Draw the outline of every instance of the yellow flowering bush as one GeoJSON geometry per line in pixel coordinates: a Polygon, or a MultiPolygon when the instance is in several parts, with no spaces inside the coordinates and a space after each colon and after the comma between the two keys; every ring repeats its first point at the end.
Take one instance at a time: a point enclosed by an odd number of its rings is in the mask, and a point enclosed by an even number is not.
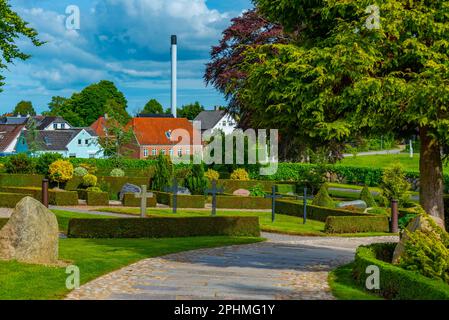
{"type": "Polygon", "coordinates": [[[218,181],[220,177],[220,173],[212,169],[209,169],[205,174],[205,176],[208,180],[213,181],[218,181]]]}
{"type": "Polygon", "coordinates": [[[64,183],[68,181],[73,178],[74,170],[73,166],[69,161],[63,160],[58,160],[54,162],[49,166],[49,176],[52,181],[57,182],[59,187],[59,183],[64,183]]]}
{"type": "Polygon", "coordinates": [[[83,177],[83,186],[87,188],[91,187],[95,187],[97,184],[98,180],[96,176],[91,174],[88,174],[83,177]]]}
{"type": "Polygon", "coordinates": [[[237,169],[231,174],[230,179],[233,180],[249,181],[250,179],[248,172],[244,169],[237,169]]]}

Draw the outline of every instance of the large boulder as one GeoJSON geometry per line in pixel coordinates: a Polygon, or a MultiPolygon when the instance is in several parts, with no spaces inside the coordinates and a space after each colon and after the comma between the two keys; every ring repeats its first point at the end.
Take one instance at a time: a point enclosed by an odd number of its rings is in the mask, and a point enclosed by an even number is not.
{"type": "MultiPolygon", "coordinates": [[[[411,233],[418,231],[421,231],[425,233],[432,231],[434,227],[432,225],[431,220],[439,227],[444,230],[444,221],[440,218],[423,214],[413,219],[409,224],[406,229],[411,233]]],[[[401,257],[405,250],[405,245],[409,238],[407,232],[404,232],[402,236],[400,241],[396,247],[393,256],[393,264],[399,264],[401,257]]]]}
{"type": "Polygon", "coordinates": [[[249,197],[251,194],[252,193],[248,190],[244,189],[239,189],[235,191],[234,190],[233,195],[236,196],[245,197],[249,197]]]}
{"type": "Polygon", "coordinates": [[[342,202],[337,204],[336,207],[342,209],[349,207],[353,207],[365,210],[366,208],[367,210],[367,204],[365,201],[359,200],[355,200],[357,201],[342,202]]]}
{"type": "Polygon", "coordinates": [[[36,264],[53,265],[58,264],[58,250],[59,232],[58,223],[55,215],[38,201],[30,197],[24,197],[16,206],[8,222],[0,231],[0,259],[5,260],[15,260],[22,262],[36,264]]]}
{"type": "Polygon", "coordinates": [[[124,195],[127,193],[141,193],[141,188],[138,186],[128,183],[126,183],[122,188],[120,192],[119,197],[120,201],[123,201],[124,195]]]}

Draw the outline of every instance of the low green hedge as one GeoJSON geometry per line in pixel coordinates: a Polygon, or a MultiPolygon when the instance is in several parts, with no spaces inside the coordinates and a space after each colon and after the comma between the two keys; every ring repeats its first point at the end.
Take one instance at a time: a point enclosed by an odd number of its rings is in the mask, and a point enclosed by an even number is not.
{"type": "MultiPolygon", "coordinates": [[[[177,195],[177,208],[204,208],[206,201],[206,197],[202,195],[177,195]]],[[[173,194],[168,193],[164,192],[154,192],[157,199],[157,203],[163,204],[168,206],[173,207],[173,194]]]]}
{"type": "Polygon", "coordinates": [[[380,289],[372,292],[389,299],[400,300],[449,300],[449,285],[441,281],[430,279],[418,273],[400,268],[390,263],[396,244],[375,244],[373,245],[359,247],[356,253],[353,271],[354,278],[361,286],[365,287],[366,280],[369,275],[365,272],[369,266],[377,266],[380,270],[380,289]]]}
{"type": "MultiPolygon", "coordinates": [[[[123,206],[130,207],[140,207],[141,203],[141,199],[134,196],[136,195],[132,193],[128,193],[124,195],[123,202],[123,206]]],[[[153,198],[147,198],[147,207],[155,207],[157,206],[157,202],[156,195],[154,195],[153,198]]]]}
{"type": "Polygon", "coordinates": [[[87,192],[87,198],[86,196],[87,204],[87,205],[92,206],[108,206],[109,204],[109,194],[106,192],[87,192]]]}
{"type": "Polygon", "coordinates": [[[24,197],[28,196],[32,197],[34,195],[30,194],[8,193],[2,193],[4,192],[0,193],[0,207],[7,208],[15,208],[16,204],[21,201],[24,197]]]}
{"type": "Polygon", "coordinates": [[[1,229],[5,226],[9,219],[5,218],[0,218],[0,229],[1,229]]]}
{"type": "Polygon", "coordinates": [[[330,216],[326,218],[325,231],[327,233],[335,233],[339,234],[344,233],[352,233],[375,232],[389,232],[389,221],[388,217],[384,216],[340,216],[338,217],[334,216],[330,216]]]}
{"type": "Polygon", "coordinates": [[[75,206],[79,204],[78,199],[78,193],[75,191],[54,191],[50,190],[49,193],[49,204],[59,206],[75,206]]]}
{"type": "Polygon", "coordinates": [[[14,187],[36,187],[41,188],[44,177],[43,175],[25,174],[0,174],[0,186],[5,187],[9,186],[14,187]]]}
{"type": "Polygon", "coordinates": [[[27,194],[40,201],[42,201],[42,189],[39,187],[19,187],[5,186],[1,186],[0,188],[0,192],[10,193],[19,194],[27,194]]]}
{"type": "Polygon", "coordinates": [[[297,189],[295,184],[276,184],[276,192],[280,194],[284,194],[295,193],[297,192],[297,189]]]}
{"type": "Polygon", "coordinates": [[[205,236],[249,236],[256,237],[260,236],[259,217],[187,217],[185,218],[157,218],[139,219],[135,218],[119,219],[71,219],[69,223],[68,236],[72,238],[163,238],[182,237],[205,236]]]}
{"type": "MultiPolygon", "coordinates": [[[[307,217],[310,219],[325,222],[329,216],[367,216],[367,214],[354,212],[340,209],[320,207],[316,206],[308,205],[307,208],[307,217]]],[[[277,214],[281,214],[299,217],[303,217],[303,207],[304,205],[302,201],[288,200],[277,200],[275,210],[277,214]]]]}
{"type": "Polygon", "coordinates": [[[272,200],[268,198],[258,197],[249,197],[227,196],[217,196],[217,208],[236,209],[271,209],[272,205],[272,200]]]}

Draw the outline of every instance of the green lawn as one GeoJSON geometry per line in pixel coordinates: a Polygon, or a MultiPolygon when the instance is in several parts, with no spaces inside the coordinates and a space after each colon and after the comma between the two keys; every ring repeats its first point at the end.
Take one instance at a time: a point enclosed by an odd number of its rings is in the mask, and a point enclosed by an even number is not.
{"type": "Polygon", "coordinates": [[[384,168],[396,162],[400,162],[404,167],[405,170],[410,171],[419,171],[419,154],[415,154],[413,158],[410,158],[410,154],[402,153],[401,154],[389,155],[383,155],[363,156],[351,157],[343,159],[340,164],[348,166],[366,167],[379,168],[384,168]]]}
{"type": "MultiPolygon", "coordinates": [[[[217,216],[255,216],[259,217],[260,225],[262,231],[286,234],[304,236],[329,236],[329,234],[324,233],[325,224],[323,222],[311,220],[307,220],[307,224],[303,225],[303,218],[277,214],[275,222],[273,224],[270,212],[252,212],[230,211],[217,211],[217,216]]],[[[178,210],[178,214],[173,214],[170,209],[147,209],[147,215],[150,217],[170,217],[174,218],[204,216],[210,216],[211,212],[207,211],[193,210],[178,210]]],[[[136,215],[140,215],[140,209],[136,208],[103,208],[96,211],[136,215]]],[[[378,233],[361,233],[357,234],[346,234],[340,235],[334,234],[331,236],[356,237],[379,236],[391,235],[392,234],[378,233]]]]}
{"type": "MultiPolygon", "coordinates": [[[[66,261],[79,267],[82,284],[108,273],[143,259],[151,257],[155,257],[178,252],[196,249],[242,244],[247,244],[262,241],[260,238],[238,237],[197,237],[193,238],[151,239],[107,239],[103,240],[81,239],[60,239],[60,259],[66,261]]],[[[0,300],[17,300],[62,299],[69,291],[65,288],[66,277],[65,268],[60,268],[21,264],[16,262],[4,262],[0,263],[0,300]]]]}
{"type": "Polygon", "coordinates": [[[107,219],[116,218],[112,216],[95,215],[82,213],[77,213],[66,211],[56,210],[52,210],[52,211],[56,216],[58,221],[59,227],[60,232],[67,233],[69,221],[71,218],[90,219],[107,219]]]}
{"type": "Polygon", "coordinates": [[[347,264],[336,269],[332,271],[329,275],[328,281],[332,291],[333,295],[339,300],[383,300],[381,297],[371,294],[365,291],[358,286],[352,277],[352,264],[347,264]]]}

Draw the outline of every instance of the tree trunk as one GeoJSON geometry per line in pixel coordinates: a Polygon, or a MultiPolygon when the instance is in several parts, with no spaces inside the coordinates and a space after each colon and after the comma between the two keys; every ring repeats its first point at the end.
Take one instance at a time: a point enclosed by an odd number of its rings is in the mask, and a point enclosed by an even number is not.
{"type": "Polygon", "coordinates": [[[427,127],[420,127],[420,134],[421,147],[420,156],[420,202],[425,211],[429,214],[440,218],[444,220],[444,205],[443,196],[444,192],[443,169],[440,145],[438,141],[429,136],[429,131],[427,127]]]}

